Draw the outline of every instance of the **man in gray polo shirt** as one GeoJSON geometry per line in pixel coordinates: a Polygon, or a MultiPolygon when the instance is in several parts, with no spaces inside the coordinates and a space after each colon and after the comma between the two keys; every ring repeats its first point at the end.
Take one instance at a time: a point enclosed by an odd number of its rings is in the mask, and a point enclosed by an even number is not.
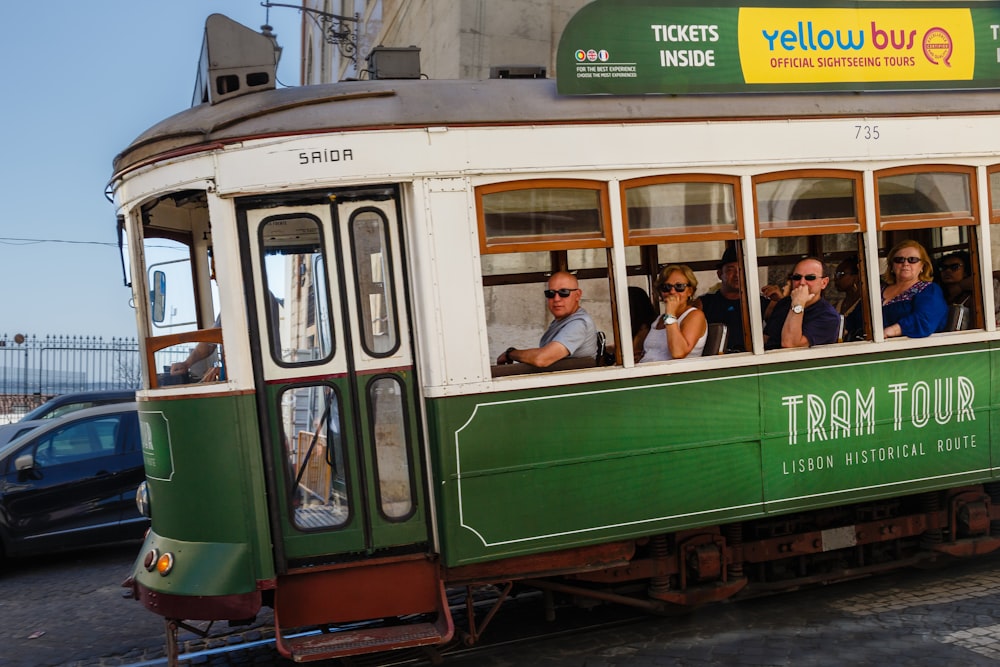
{"type": "Polygon", "coordinates": [[[595,358],[597,351],[597,331],[592,319],[580,305],[582,291],[575,276],[566,272],[557,272],[550,277],[545,294],[548,309],[555,318],[544,333],[537,348],[524,349],[508,348],[497,360],[498,365],[522,362],[542,369],[564,358],[595,358]]]}

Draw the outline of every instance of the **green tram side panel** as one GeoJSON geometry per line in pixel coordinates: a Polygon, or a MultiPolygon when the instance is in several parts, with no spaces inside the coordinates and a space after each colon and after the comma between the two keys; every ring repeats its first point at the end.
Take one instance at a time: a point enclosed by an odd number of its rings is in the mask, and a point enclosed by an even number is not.
{"type": "MultiPolygon", "coordinates": [[[[990,347],[990,371],[991,375],[990,414],[991,435],[995,433],[1000,434],[1000,342],[991,342],[990,347]]],[[[992,478],[1000,477],[1000,436],[990,439],[990,457],[992,478]]]]}
{"type": "Polygon", "coordinates": [[[437,479],[442,548],[446,565],[452,566],[795,511],[958,486],[993,479],[990,428],[998,401],[993,378],[1000,366],[985,343],[934,350],[914,350],[703,373],[685,373],[626,382],[431,400],[428,409],[437,479]]]}
{"type": "Polygon", "coordinates": [[[152,527],[141,554],[152,548],[175,554],[175,567],[168,578],[137,566],[134,573],[140,583],[155,591],[212,596],[255,592],[258,580],[271,580],[274,576],[254,395],[244,394],[169,400],[150,400],[140,403],[139,412],[152,514],[152,527]]]}
{"type": "Polygon", "coordinates": [[[821,368],[806,364],[763,370],[760,379],[764,431],[762,452],[767,512],[837,504],[854,500],[895,496],[986,481],[992,477],[991,422],[995,417],[990,349],[985,343],[934,350],[909,350],[880,355],[833,360],[821,368]]]}
{"type": "Polygon", "coordinates": [[[436,452],[442,548],[448,566],[628,538],[686,526],[730,521],[761,513],[763,501],[760,466],[757,376],[745,370],[651,378],[642,381],[432,400],[429,409],[436,452]]]}

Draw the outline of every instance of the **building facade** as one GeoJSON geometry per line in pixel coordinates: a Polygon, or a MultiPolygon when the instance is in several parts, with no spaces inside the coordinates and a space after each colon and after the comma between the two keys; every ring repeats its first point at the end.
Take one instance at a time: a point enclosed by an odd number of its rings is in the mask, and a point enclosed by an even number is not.
{"type": "Polygon", "coordinates": [[[548,77],[555,77],[556,48],[563,29],[573,14],[591,0],[393,0],[303,0],[304,7],[348,19],[329,23],[341,35],[349,28],[357,43],[347,42],[348,46],[332,44],[326,41],[324,24],[307,16],[303,18],[302,79],[303,85],[369,77],[367,57],[375,46],[420,48],[420,75],[435,79],[489,79],[491,66],[529,65],[545,67],[548,77]]]}

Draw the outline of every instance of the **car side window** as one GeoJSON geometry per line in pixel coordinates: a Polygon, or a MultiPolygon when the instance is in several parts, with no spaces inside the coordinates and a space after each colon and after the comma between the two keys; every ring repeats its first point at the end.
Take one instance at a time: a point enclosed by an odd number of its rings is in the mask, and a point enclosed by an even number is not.
{"type": "Polygon", "coordinates": [[[36,466],[48,466],[69,463],[115,454],[117,431],[123,415],[108,415],[73,423],[65,428],[49,434],[40,439],[35,446],[34,457],[36,466]]]}
{"type": "Polygon", "coordinates": [[[99,403],[92,401],[87,401],[85,402],[69,403],[54,409],[49,413],[43,416],[44,419],[54,419],[75,411],[99,405],[99,403]]]}

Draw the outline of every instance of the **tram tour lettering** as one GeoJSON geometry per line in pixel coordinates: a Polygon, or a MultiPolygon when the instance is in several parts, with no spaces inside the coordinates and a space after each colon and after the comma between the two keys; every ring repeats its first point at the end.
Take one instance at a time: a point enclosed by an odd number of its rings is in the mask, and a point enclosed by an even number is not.
{"type": "Polygon", "coordinates": [[[334,162],[347,161],[353,160],[353,153],[352,149],[319,149],[321,150],[303,151],[298,153],[299,165],[334,162]]]}
{"type": "MultiPolygon", "coordinates": [[[[875,434],[876,389],[872,387],[866,390],[855,388],[853,398],[848,391],[838,390],[827,398],[816,394],[800,394],[783,396],[780,401],[787,410],[788,426],[788,445],[799,444],[799,429],[804,408],[806,442],[810,443],[875,434]]],[[[905,421],[916,428],[923,428],[933,422],[942,426],[953,422],[960,423],[975,420],[974,404],[975,387],[972,381],[964,375],[910,383],[894,383],[887,386],[885,394],[893,403],[893,431],[902,431],[905,421]]],[[[941,447],[956,447],[959,439],[948,439],[941,447]]]]}
{"type": "Polygon", "coordinates": [[[826,455],[791,459],[782,462],[782,474],[787,475],[819,471],[834,468],[834,459],[833,455],[826,455]]]}
{"type": "Polygon", "coordinates": [[[845,465],[849,466],[891,461],[925,456],[923,442],[877,447],[859,450],[845,451],[845,465]]]}

